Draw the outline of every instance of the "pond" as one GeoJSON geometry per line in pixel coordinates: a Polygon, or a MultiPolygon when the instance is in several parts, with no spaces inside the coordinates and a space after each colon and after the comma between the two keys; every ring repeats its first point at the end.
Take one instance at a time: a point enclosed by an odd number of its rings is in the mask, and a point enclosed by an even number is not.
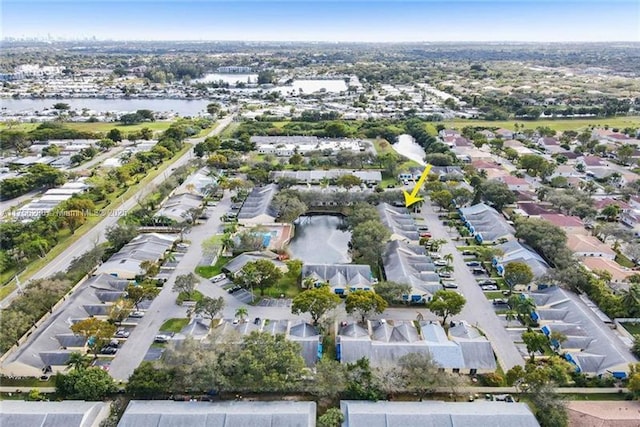
{"type": "Polygon", "coordinates": [[[348,231],[340,230],[344,223],[343,218],[339,216],[327,215],[314,215],[312,216],[302,216],[297,219],[295,223],[295,235],[289,245],[289,251],[292,258],[299,259],[306,263],[348,263],[352,261],[348,251],[348,246],[352,234],[348,231]]]}
{"type": "Polygon", "coordinates": [[[415,161],[420,164],[425,165],[424,158],[426,154],[423,148],[418,144],[417,144],[412,136],[407,134],[403,134],[398,137],[398,141],[391,147],[398,153],[405,157],[415,161]]]}

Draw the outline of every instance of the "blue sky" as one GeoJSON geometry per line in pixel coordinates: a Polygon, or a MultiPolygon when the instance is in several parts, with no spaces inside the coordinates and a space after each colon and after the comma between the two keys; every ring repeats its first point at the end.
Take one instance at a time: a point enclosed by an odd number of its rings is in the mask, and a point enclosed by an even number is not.
{"type": "Polygon", "coordinates": [[[536,0],[449,1],[351,0],[305,0],[279,1],[239,0],[233,1],[209,0],[2,0],[2,37],[40,37],[87,38],[122,40],[200,40],[383,41],[640,41],[640,0],[536,0]]]}

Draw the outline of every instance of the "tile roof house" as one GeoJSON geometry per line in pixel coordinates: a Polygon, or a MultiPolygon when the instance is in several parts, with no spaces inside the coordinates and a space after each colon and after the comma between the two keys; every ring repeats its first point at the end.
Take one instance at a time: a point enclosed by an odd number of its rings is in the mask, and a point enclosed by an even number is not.
{"type": "Polygon", "coordinates": [[[567,248],[578,257],[596,257],[607,258],[613,260],[617,254],[606,244],[601,242],[598,238],[589,235],[575,234],[567,234],[567,248]]]}
{"type": "Polygon", "coordinates": [[[569,427],[637,427],[640,423],[640,402],[636,401],[568,401],[566,404],[567,411],[569,418],[569,427]]]}
{"type": "Polygon", "coordinates": [[[445,402],[426,400],[421,402],[355,401],[343,401],[339,404],[345,417],[342,427],[471,427],[475,426],[508,427],[539,427],[539,424],[526,403],[511,403],[483,401],[469,402],[445,402]]]}
{"type": "Polygon", "coordinates": [[[613,332],[604,324],[602,319],[590,310],[578,296],[563,289],[552,287],[529,294],[534,300],[537,307],[532,316],[539,323],[541,331],[549,336],[553,331],[562,332],[568,339],[560,344],[559,348],[565,359],[575,365],[578,371],[590,375],[610,374],[614,376],[623,377],[628,373],[630,363],[638,362],[623,342],[612,336],[613,332]]]}
{"type": "Polygon", "coordinates": [[[510,190],[514,191],[515,190],[521,190],[526,191],[531,190],[532,187],[530,183],[524,179],[511,175],[503,175],[503,176],[496,178],[500,181],[506,184],[510,190]]]}
{"type": "Polygon", "coordinates": [[[587,257],[582,260],[582,264],[590,270],[593,271],[605,271],[611,274],[611,283],[622,283],[627,282],[627,278],[632,275],[637,273],[637,272],[624,267],[619,264],[613,259],[609,258],[587,257]]]}
{"type": "Polygon", "coordinates": [[[588,234],[588,231],[585,229],[583,221],[578,217],[555,213],[550,213],[548,214],[541,214],[540,218],[551,223],[565,231],[567,235],[572,234],[588,234]]]}
{"type": "Polygon", "coordinates": [[[277,191],[277,187],[274,183],[261,187],[255,187],[245,200],[237,216],[239,224],[266,224],[274,222],[277,216],[277,211],[271,205],[273,199],[277,191]]]}

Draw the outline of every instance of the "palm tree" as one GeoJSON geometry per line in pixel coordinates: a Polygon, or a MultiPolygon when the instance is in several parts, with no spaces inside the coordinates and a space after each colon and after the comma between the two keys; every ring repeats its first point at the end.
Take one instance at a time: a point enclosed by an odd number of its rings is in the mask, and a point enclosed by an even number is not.
{"type": "Polygon", "coordinates": [[[632,284],[628,290],[622,290],[622,296],[621,300],[623,307],[627,308],[628,315],[631,317],[636,317],[640,316],[640,284],[632,284]]]}
{"type": "Polygon", "coordinates": [[[246,307],[239,307],[235,312],[235,317],[240,319],[241,322],[245,320],[243,319],[248,316],[248,311],[246,307]]]}
{"type": "Polygon", "coordinates": [[[454,259],[453,255],[450,253],[443,255],[443,260],[447,262],[448,264],[452,264],[454,259]]]}
{"type": "Polygon", "coordinates": [[[76,371],[80,371],[84,369],[89,366],[90,360],[87,356],[79,352],[74,352],[70,354],[70,355],[66,365],[70,368],[76,371]]]}
{"type": "Polygon", "coordinates": [[[535,303],[533,299],[528,297],[524,297],[520,295],[514,295],[509,298],[509,303],[510,307],[516,311],[521,318],[528,316],[534,311],[536,307],[535,303]]]}
{"type": "Polygon", "coordinates": [[[508,324],[512,321],[516,320],[518,315],[517,311],[513,310],[514,309],[510,309],[505,312],[505,318],[508,324]]]}

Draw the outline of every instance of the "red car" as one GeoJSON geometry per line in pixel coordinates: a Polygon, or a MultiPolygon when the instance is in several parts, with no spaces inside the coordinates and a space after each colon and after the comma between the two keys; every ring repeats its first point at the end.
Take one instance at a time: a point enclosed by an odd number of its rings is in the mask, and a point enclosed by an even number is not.
{"type": "Polygon", "coordinates": [[[419,236],[423,238],[431,238],[432,236],[432,234],[427,232],[422,232],[424,233],[420,233],[419,236]]]}

